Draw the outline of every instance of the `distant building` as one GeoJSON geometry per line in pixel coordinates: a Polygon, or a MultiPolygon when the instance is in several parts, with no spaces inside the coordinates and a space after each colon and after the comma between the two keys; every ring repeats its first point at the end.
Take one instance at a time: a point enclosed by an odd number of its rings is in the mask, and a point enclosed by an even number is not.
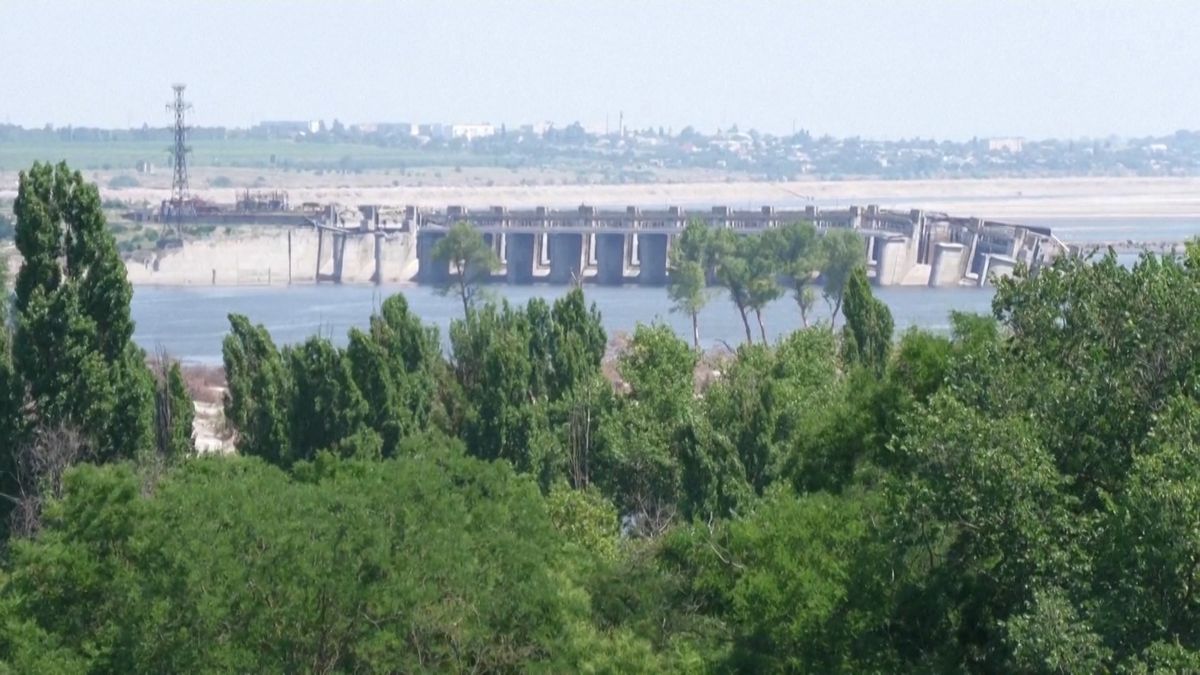
{"type": "Polygon", "coordinates": [[[523,134],[525,134],[539,137],[543,137],[549,129],[553,128],[553,123],[548,121],[539,123],[522,125],[519,130],[523,134]]]}
{"type": "Polygon", "coordinates": [[[394,133],[398,135],[417,136],[419,133],[419,126],[412,123],[402,122],[393,124],[381,125],[388,133],[394,133]]]}
{"type": "Polygon", "coordinates": [[[304,134],[315,133],[321,129],[323,124],[318,121],[273,120],[260,122],[251,130],[259,135],[265,135],[271,137],[292,137],[304,134]]]}
{"type": "Polygon", "coordinates": [[[448,127],[450,139],[464,139],[469,141],[494,135],[496,131],[494,126],[490,124],[453,124],[448,127]]]}
{"type": "Polygon", "coordinates": [[[1021,153],[1023,149],[1023,139],[1019,138],[993,138],[987,140],[989,152],[1005,152],[1013,154],[1021,153]]]}

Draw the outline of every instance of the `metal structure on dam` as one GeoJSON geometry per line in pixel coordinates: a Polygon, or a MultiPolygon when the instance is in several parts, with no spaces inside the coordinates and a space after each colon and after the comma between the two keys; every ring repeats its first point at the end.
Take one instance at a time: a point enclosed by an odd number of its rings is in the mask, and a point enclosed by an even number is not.
{"type": "MultiPolygon", "coordinates": [[[[338,214],[332,207],[322,222],[312,221],[321,233],[322,258],[333,262],[317,280],[341,281],[338,251],[344,248],[347,237],[382,236],[399,231],[415,235],[418,283],[442,284],[456,273],[447,263],[434,260],[433,249],[452,224],[464,221],[479,231],[494,249],[502,264],[493,280],[514,284],[591,282],[605,285],[636,284],[661,285],[667,282],[669,253],[673,240],[693,218],[715,227],[750,233],[801,221],[811,222],[822,232],[837,228],[851,229],[862,236],[870,276],[878,286],[911,285],[941,286],[984,285],[994,277],[1009,274],[1018,263],[1036,268],[1069,249],[1046,228],[920,211],[892,211],[873,206],[832,209],[820,208],[736,210],[720,205],[703,212],[679,208],[606,210],[586,206],[564,211],[540,207],[528,210],[509,210],[503,207],[472,211],[454,205],[441,212],[410,207],[389,212],[378,207],[362,206],[355,212],[338,214]]],[[[377,269],[385,263],[376,259],[377,269]]]]}

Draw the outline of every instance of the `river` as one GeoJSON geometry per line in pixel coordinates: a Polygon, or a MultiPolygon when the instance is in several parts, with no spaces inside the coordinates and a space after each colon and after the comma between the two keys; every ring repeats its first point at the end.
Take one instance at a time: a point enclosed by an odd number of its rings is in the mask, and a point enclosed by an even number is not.
{"type": "MultiPolygon", "coordinates": [[[[427,323],[438,326],[444,341],[450,321],[462,315],[458,299],[440,295],[433,288],[411,284],[386,286],[321,285],[218,287],[135,287],[131,311],[136,322],[135,341],[150,352],[160,347],[172,356],[188,363],[216,364],[221,362],[221,342],[228,329],[228,313],[238,313],[266,326],[278,344],[297,343],[315,334],[331,337],[337,344],[344,344],[349,327],[362,326],[387,295],[404,292],[412,309],[427,323]]],[[[950,311],[989,313],[994,290],[990,288],[875,287],[875,294],[890,306],[898,332],[913,326],[939,332],[948,330],[950,311]]],[[[664,287],[588,287],[584,290],[589,301],[596,304],[608,334],[633,331],[638,323],[665,322],[686,340],[692,339],[689,317],[672,312],[664,287]]],[[[1103,219],[1058,219],[1057,226],[1063,229],[1077,228],[1074,239],[1081,242],[1124,237],[1135,232],[1144,236],[1148,230],[1165,239],[1182,240],[1200,230],[1195,220],[1160,220],[1149,226],[1119,228],[1103,219]]],[[[703,346],[736,345],[746,337],[736,309],[720,289],[712,289],[712,299],[699,317],[703,346]]],[[[797,306],[788,295],[766,308],[764,322],[771,341],[802,326],[797,306]]],[[[558,286],[497,286],[487,287],[492,297],[520,305],[537,296],[552,300],[568,290],[558,286]]],[[[828,320],[829,309],[819,298],[813,312],[817,320],[828,320]]],[[[1128,265],[1138,256],[1124,253],[1118,257],[1128,265]]],[[[751,319],[756,340],[759,335],[751,319]]]]}
{"type": "MultiPolygon", "coordinates": [[[[462,308],[456,297],[446,297],[425,286],[296,285],[287,287],[136,287],[131,310],[136,323],[135,340],[148,351],[161,347],[170,355],[189,363],[215,364],[221,362],[221,341],[228,328],[227,314],[238,313],[266,326],[278,344],[297,343],[315,334],[331,337],[339,344],[344,344],[349,327],[365,326],[371,314],[388,294],[404,293],[413,311],[446,335],[449,322],[461,316],[462,308]]],[[[898,331],[913,325],[939,331],[948,329],[949,311],[989,312],[993,289],[963,288],[940,289],[892,287],[875,289],[875,294],[891,307],[898,331]]],[[[585,295],[597,306],[608,334],[633,330],[638,323],[665,322],[690,341],[690,319],[671,311],[665,288],[630,287],[585,287],[585,295]]],[[[720,289],[713,289],[711,301],[700,315],[701,338],[707,347],[724,342],[734,346],[746,337],[735,308],[720,289]]],[[[802,327],[798,310],[791,297],[783,297],[764,311],[764,322],[771,340],[802,327]]],[[[567,292],[564,286],[492,286],[487,291],[514,304],[523,304],[536,295],[551,300],[567,292]]],[[[819,298],[814,313],[818,319],[828,320],[829,309],[819,298]]],[[[759,332],[751,319],[756,340],[759,332]]]]}

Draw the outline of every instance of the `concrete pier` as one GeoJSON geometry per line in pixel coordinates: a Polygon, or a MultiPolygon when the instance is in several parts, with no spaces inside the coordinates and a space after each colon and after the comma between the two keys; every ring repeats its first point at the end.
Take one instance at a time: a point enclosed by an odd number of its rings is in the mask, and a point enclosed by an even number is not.
{"type": "Polygon", "coordinates": [[[904,278],[911,266],[907,253],[908,239],[899,236],[875,237],[875,244],[877,259],[875,282],[880,286],[890,286],[899,284],[904,278]]]}
{"type": "Polygon", "coordinates": [[[928,286],[935,287],[957,286],[961,278],[961,273],[965,248],[963,244],[947,242],[939,242],[934,247],[928,286]]]}
{"type": "Polygon", "coordinates": [[[441,285],[447,283],[450,277],[449,266],[447,262],[440,262],[433,258],[433,250],[437,243],[445,236],[445,232],[433,231],[423,231],[418,236],[416,242],[418,265],[417,280],[421,283],[436,285],[441,285]]]}
{"type": "Polygon", "coordinates": [[[536,235],[532,233],[510,233],[505,236],[507,240],[505,245],[506,255],[506,281],[511,284],[529,284],[534,282],[534,267],[536,255],[536,235]]]}
{"type": "Polygon", "coordinates": [[[584,235],[571,233],[552,233],[548,235],[550,271],[548,281],[555,284],[571,284],[582,277],[584,258],[584,235]]]}
{"type": "Polygon", "coordinates": [[[604,285],[621,285],[624,281],[626,236],[618,233],[599,233],[596,235],[597,283],[604,285]]]}
{"type": "Polygon", "coordinates": [[[638,276],[638,283],[645,285],[665,285],[667,281],[668,251],[669,236],[665,234],[655,234],[645,233],[638,236],[638,258],[640,270],[638,276]]]}

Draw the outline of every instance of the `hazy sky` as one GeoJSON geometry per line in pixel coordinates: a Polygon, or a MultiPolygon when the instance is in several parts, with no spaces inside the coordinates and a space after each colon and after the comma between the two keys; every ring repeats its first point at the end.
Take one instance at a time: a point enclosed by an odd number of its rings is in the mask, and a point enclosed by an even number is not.
{"type": "Polygon", "coordinates": [[[196,124],[244,126],[266,119],[340,119],[346,122],[397,121],[486,121],[511,125],[543,120],[615,126],[621,110],[628,126],[752,127],[780,133],[803,127],[818,133],[886,138],[913,137],[1140,135],[1200,128],[1200,0],[1107,2],[1096,0],[775,1],[601,1],[259,2],[157,0],[150,2],[67,2],[0,0],[0,120],[26,125],[164,125],[171,82],[186,81],[196,124]]]}

